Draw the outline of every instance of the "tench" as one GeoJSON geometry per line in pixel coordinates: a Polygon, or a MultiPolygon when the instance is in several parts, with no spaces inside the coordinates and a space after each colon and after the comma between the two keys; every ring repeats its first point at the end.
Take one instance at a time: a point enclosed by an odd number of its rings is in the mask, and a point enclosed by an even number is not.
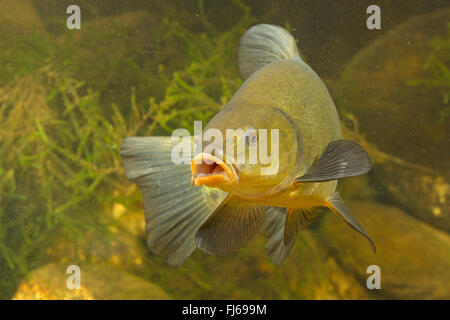
{"type": "Polygon", "coordinates": [[[223,138],[214,140],[205,148],[204,141],[190,140],[197,145],[195,157],[181,163],[173,160],[174,147],[180,142],[172,137],[128,137],[122,144],[121,153],[127,177],[139,186],[142,192],[146,221],[147,243],[151,250],[172,265],[179,265],[197,248],[211,255],[225,255],[233,252],[247,244],[254,234],[260,232],[269,238],[266,249],[272,262],[278,265],[287,257],[297,235],[318,213],[318,208],[327,207],[343,218],[346,223],[368,239],[375,252],[375,246],[345,204],[336,189],[338,179],[365,174],[371,169],[371,160],[366,151],[357,143],[343,139],[338,113],[326,87],[319,77],[300,57],[294,39],[287,30],[274,25],[260,24],[248,29],[241,38],[238,52],[239,70],[244,82],[229,102],[210,121],[204,129],[220,133],[223,138]],[[249,161],[251,151],[263,141],[271,147],[271,161],[249,161]],[[244,141],[243,148],[236,148],[235,141],[244,141]],[[275,133],[264,137],[261,132],[275,133]]]}

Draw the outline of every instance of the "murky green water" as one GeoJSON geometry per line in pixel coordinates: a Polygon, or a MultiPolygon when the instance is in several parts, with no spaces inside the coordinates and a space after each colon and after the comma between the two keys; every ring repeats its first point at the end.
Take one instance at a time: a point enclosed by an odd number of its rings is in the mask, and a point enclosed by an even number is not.
{"type": "Polygon", "coordinates": [[[423,299],[450,298],[450,101],[450,7],[443,1],[413,1],[406,4],[378,1],[381,12],[381,30],[371,30],[366,27],[368,1],[287,1],[280,4],[270,1],[110,1],[0,0],[0,299],[10,298],[177,299],[423,299]],[[171,267],[147,250],[141,193],[125,177],[119,153],[123,137],[135,135],[170,135],[175,128],[193,129],[193,120],[208,121],[233,95],[242,83],[238,70],[237,51],[240,36],[251,26],[258,23],[273,23],[287,28],[293,35],[304,59],[325,82],[336,104],[342,121],[344,137],[360,143],[370,154],[374,166],[369,175],[342,180],[337,188],[379,249],[374,255],[365,241],[329,211],[325,211],[298,238],[289,257],[280,267],[271,264],[264,249],[266,239],[258,235],[245,247],[232,256],[212,257],[197,250],[181,267],[171,267]],[[66,268],[71,265],[79,266],[82,274],[81,289],[70,290],[66,285],[66,268]],[[68,30],[66,8],[76,3],[81,11],[81,29],[68,30]],[[376,268],[381,274],[381,289],[368,290],[367,281],[376,268]]]}

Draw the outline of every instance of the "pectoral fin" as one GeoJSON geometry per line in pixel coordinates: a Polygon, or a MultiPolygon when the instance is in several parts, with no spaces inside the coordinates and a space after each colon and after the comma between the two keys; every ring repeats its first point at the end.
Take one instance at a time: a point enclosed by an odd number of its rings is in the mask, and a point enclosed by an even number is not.
{"type": "Polygon", "coordinates": [[[347,140],[341,139],[329,143],[318,160],[303,176],[296,178],[295,182],[320,182],[361,175],[370,171],[371,167],[371,161],[369,156],[365,150],[357,143],[347,140]]]}
{"type": "Polygon", "coordinates": [[[343,200],[340,196],[338,192],[334,192],[328,199],[327,206],[334,212],[341,216],[349,225],[351,227],[357,231],[366,238],[367,238],[371,245],[374,253],[376,252],[376,246],[370,238],[345,204],[343,200]]]}
{"type": "Polygon", "coordinates": [[[260,228],[264,220],[265,210],[264,206],[249,202],[235,196],[229,195],[207,220],[205,221],[196,233],[196,243],[199,249],[209,254],[221,256],[226,255],[233,252],[247,244],[247,243],[260,228]]]}

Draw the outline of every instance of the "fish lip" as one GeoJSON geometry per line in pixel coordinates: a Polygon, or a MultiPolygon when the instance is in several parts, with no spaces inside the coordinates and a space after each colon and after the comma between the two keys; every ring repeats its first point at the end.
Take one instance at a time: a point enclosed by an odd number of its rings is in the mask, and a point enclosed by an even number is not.
{"type": "Polygon", "coordinates": [[[209,186],[216,186],[229,184],[235,181],[237,181],[238,177],[236,168],[234,164],[225,162],[221,159],[208,153],[200,153],[195,156],[191,163],[191,169],[192,175],[191,182],[191,186],[195,185],[198,186],[204,185],[209,186]],[[214,165],[214,171],[219,165],[220,169],[215,173],[212,171],[204,171],[207,170],[212,170],[211,165],[214,165]],[[211,164],[206,163],[211,161],[211,164]]]}

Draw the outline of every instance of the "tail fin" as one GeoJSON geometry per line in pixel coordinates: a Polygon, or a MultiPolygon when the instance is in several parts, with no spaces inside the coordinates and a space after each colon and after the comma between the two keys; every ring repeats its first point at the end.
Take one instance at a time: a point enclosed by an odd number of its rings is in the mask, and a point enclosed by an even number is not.
{"type": "Polygon", "coordinates": [[[241,76],[245,82],[250,76],[255,72],[266,65],[278,60],[285,59],[291,59],[295,58],[300,59],[296,45],[295,40],[287,30],[278,26],[266,24],[259,24],[252,27],[244,33],[240,40],[240,45],[238,51],[239,68],[241,76]]]}
{"type": "Polygon", "coordinates": [[[139,186],[143,195],[147,237],[147,244],[152,251],[163,258],[171,265],[180,265],[196,249],[195,234],[199,228],[226,197],[228,193],[215,189],[203,187],[190,188],[191,174],[189,164],[175,164],[171,159],[171,153],[173,148],[178,142],[171,141],[171,137],[131,137],[125,139],[121,148],[121,154],[127,178],[139,186]]]}

